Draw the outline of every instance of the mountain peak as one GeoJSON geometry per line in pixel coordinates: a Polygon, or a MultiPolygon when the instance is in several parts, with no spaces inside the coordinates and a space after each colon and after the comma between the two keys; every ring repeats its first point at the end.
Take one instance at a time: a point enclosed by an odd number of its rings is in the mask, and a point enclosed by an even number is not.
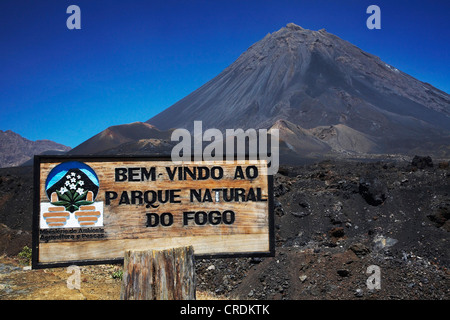
{"type": "Polygon", "coordinates": [[[301,26],[297,25],[296,24],[291,22],[292,23],[288,23],[286,26],[287,29],[296,30],[300,31],[303,30],[304,30],[301,26]]]}

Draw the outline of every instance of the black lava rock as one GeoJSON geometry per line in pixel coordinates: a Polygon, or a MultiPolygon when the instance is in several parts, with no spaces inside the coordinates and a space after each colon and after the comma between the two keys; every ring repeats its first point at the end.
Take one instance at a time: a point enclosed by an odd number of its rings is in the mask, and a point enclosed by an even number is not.
{"type": "Polygon", "coordinates": [[[417,167],[419,169],[424,169],[428,167],[433,167],[433,162],[430,156],[419,156],[415,155],[413,159],[411,163],[411,164],[413,167],[417,167]]]}
{"type": "Polygon", "coordinates": [[[365,199],[367,203],[373,206],[377,206],[382,204],[387,198],[388,190],[386,184],[379,178],[373,175],[369,175],[360,178],[359,185],[359,192],[364,199],[365,199]]]}

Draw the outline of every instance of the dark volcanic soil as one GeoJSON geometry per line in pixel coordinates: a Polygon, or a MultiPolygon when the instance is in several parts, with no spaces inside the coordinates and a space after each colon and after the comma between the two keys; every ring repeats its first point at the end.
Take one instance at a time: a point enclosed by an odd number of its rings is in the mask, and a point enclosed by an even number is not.
{"type": "MultiPolygon", "coordinates": [[[[450,170],[447,162],[434,160],[433,167],[428,161],[415,162],[413,167],[410,162],[350,162],[328,161],[306,166],[282,167],[274,179],[276,255],[271,258],[250,258],[197,260],[197,289],[226,297],[248,299],[450,299],[449,275],[450,255],[449,245],[450,217],[450,170]],[[371,266],[378,266],[380,271],[380,289],[368,289],[367,280],[373,274],[367,270],[371,266]]],[[[0,255],[4,253],[12,255],[30,240],[32,191],[31,169],[0,170],[0,222],[8,227],[0,226],[0,255]]]]}
{"type": "Polygon", "coordinates": [[[225,260],[199,262],[199,288],[207,288],[214,284],[213,290],[218,293],[253,299],[449,299],[449,276],[450,252],[449,248],[450,188],[450,173],[447,162],[436,163],[433,167],[426,166],[420,169],[407,163],[384,162],[370,163],[332,162],[299,167],[283,167],[275,178],[275,192],[276,254],[275,258],[245,259],[229,262],[225,260]],[[372,265],[380,267],[381,289],[368,289],[366,282],[373,272],[367,273],[367,268],[372,265]]]}
{"type": "Polygon", "coordinates": [[[5,254],[13,256],[18,254],[26,244],[31,248],[31,230],[32,224],[33,194],[32,167],[16,167],[12,168],[0,168],[0,255],[5,254]]]}

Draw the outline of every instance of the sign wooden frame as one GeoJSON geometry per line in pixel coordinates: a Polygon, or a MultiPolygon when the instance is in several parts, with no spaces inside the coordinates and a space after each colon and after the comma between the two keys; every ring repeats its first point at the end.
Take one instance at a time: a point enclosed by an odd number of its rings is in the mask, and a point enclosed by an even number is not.
{"type": "Polygon", "coordinates": [[[274,223],[273,176],[267,173],[267,162],[262,160],[250,160],[230,162],[187,162],[175,165],[168,156],[34,156],[34,188],[32,252],[32,268],[41,268],[110,263],[122,263],[125,249],[160,249],[193,244],[197,258],[255,257],[275,256],[274,223]]]}

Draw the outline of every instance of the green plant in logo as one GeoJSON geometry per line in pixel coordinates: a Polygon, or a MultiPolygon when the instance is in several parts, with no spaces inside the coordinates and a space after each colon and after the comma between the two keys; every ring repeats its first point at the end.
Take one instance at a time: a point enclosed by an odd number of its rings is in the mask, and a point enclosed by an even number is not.
{"type": "Polygon", "coordinates": [[[66,210],[72,213],[78,210],[80,206],[93,204],[95,202],[86,200],[88,190],[84,188],[85,182],[82,178],[82,176],[74,171],[72,171],[65,176],[64,186],[60,187],[60,189],[55,190],[58,196],[58,200],[50,203],[56,206],[64,206],[66,210]]]}

